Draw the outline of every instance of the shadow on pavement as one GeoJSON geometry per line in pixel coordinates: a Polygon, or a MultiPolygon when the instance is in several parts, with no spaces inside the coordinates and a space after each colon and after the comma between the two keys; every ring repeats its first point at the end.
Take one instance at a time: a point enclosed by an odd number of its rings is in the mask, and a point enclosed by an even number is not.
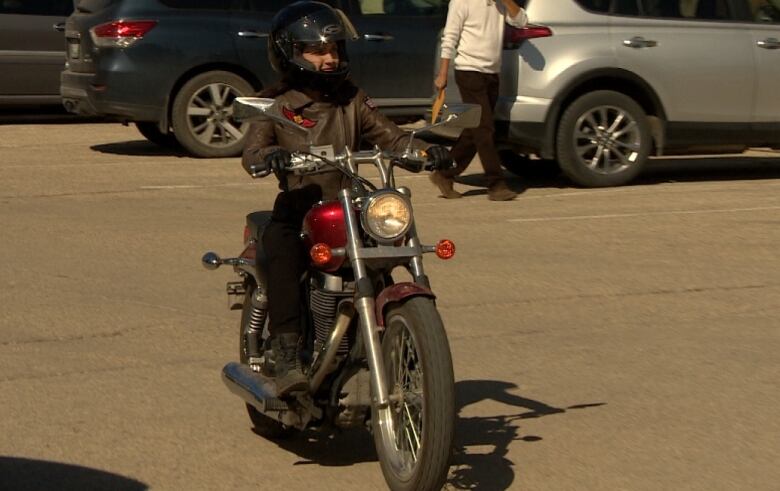
{"type": "MultiPolygon", "coordinates": [[[[455,448],[448,479],[445,489],[469,490],[504,490],[510,488],[515,478],[515,463],[506,458],[510,447],[515,441],[534,442],[542,440],[542,436],[519,434],[521,420],[565,413],[572,410],[603,406],[605,402],[572,405],[565,408],[555,407],[511,393],[518,386],[508,382],[489,380],[469,380],[456,382],[456,429],[455,448]],[[468,417],[462,415],[463,409],[484,401],[494,401],[516,408],[525,408],[524,412],[508,411],[512,414],[468,417]],[[492,447],[492,451],[488,453],[481,451],[485,447],[492,447]],[[471,447],[478,449],[471,453],[471,447]]],[[[309,431],[295,434],[291,439],[274,441],[281,448],[302,458],[294,465],[348,466],[365,462],[377,462],[377,456],[371,434],[363,429],[356,429],[343,432],[309,431]]]]}
{"type": "Polygon", "coordinates": [[[192,157],[184,149],[178,146],[166,147],[161,146],[146,140],[139,140],[135,141],[130,141],[93,145],[89,149],[102,153],[131,156],[161,156],[192,157]]]}
{"type": "MultiPolygon", "coordinates": [[[[775,154],[767,152],[766,156],[733,155],[727,156],[689,157],[684,158],[678,157],[653,158],[640,176],[626,186],[647,185],[678,182],[702,182],[780,179],[780,153],[775,154]]],[[[578,187],[562,173],[554,161],[533,161],[519,168],[516,173],[505,172],[508,186],[516,192],[521,193],[530,188],[574,188],[578,187]]],[[[477,189],[466,189],[462,186],[455,188],[463,193],[465,197],[485,195],[487,182],[480,165],[473,162],[466,172],[478,172],[457,177],[455,182],[477,189]]]]}
{"type": "Polygon", "coordinates": [[[11,457],[0,457],[0,489],[7,490],[42,490],[56,489],[62,491],[81,491],[85,490],[102,491],[142,491],[148,489],[147,485],[139,481],[112,473],[85,467],[48,461],[11,457]]]}
{"type": "Polygon", "coordinates": [[[517,441],[530,443],[542,440],[542,436],[532,435],[520,435],[519,422],[526,419],[564,413],[569,410],[603,406],[604,402],[577,405],[561,408],[550,406],[542,402],[522,397],[508,392],[518,386],[507,382],[491,380],[468,380],[456,382],[456,406],[458,414],[456,433],[455,451],[447,485],[447,489],[470,490],[505,490],[511,487],[515,477],[515,463],[507,458],[510,446],[517,441]],[[465,417],[461,414],[465,407],[489,400],[517,408],[524,408],[529,411],[517,413],[486,416],[465,417]],[[494,447],[489,453],[484,453],[481,447],[494,447]],[[478,452],[470,453],[469,447],[476,447],[478,452]]]}
{"type": "Polygon", "coordinates": [[[275,442],[279,447],[304,459],[295,463],[294,465],[305,465],[314,464],[322,466],[347,466],[364,462],[376,462],[378,458],[375,449],[372,436],[369,432],[362,429],[356,429],[342,432],[320,431],[308,431],[298,434],[287,440],[280,440],[275,442]]]}

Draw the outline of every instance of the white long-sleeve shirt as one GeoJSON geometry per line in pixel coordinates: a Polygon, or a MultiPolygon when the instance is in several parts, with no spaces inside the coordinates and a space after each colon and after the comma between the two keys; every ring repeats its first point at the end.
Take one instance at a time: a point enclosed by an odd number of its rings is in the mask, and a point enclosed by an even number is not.
{"type": "Polygon", "coordinates": [[[450,0],[448,13],[441,44],[441,58],[453,60],[455,70],[476,71],[486,73],[499,73],[500,69],[505,22],[515,27],[524,27],[527,23],[527,16],[525,10],[521,8],[518,14],[513,19],[507,15],[506,9],[501,1],[485,0],[450,0]]]}

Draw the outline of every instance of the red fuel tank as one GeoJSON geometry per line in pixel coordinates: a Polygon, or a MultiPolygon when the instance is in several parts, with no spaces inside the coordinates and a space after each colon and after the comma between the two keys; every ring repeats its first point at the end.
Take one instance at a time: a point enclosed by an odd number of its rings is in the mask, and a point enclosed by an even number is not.
{"type": "MultiPolygon", "coordinates": [[[[336,201],[315,204],[305,217],[302,230],[304,237],[304,242],[307,252],[314,244],[323,243],[334,249],[346,246],[346,228],[344,220],[344,214],[340,202],[336,201]]],[[[334,258],[320,269],[327,271],[334,271],[340,268],[346,258],[342,256],[334,258]]]]}

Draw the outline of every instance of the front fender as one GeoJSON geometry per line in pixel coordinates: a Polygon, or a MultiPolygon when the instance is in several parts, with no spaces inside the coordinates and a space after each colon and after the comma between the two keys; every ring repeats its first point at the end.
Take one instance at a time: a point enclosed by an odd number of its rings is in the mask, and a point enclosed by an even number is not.
{"type": "Polygon", "coordinates": [[[381,327],[384,327],[384,310],[387,305],[396,302],[412,297],[419,296],[435,299],[435,295],[430,289],[415,283],[407,282],[403,282],[388,286],[380,292],[376,299],[375,303],[377,324],[381,327]]]}

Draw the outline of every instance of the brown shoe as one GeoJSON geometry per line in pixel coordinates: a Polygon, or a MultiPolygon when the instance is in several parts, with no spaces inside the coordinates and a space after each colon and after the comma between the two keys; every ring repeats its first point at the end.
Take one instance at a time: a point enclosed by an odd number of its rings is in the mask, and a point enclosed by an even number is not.
{"type": "Polygon", "coordinates": [[[501,181],[491,185],[488,189],[488,199],[492,201],[507,201],[512,200],[516,198],[518,194],[510,189],[506,186],[505,182],[501,181]]]}
{"type": "Polygon", "coordinates": [[[432,183],[436,185],[440,191],[442,196],[447,199],[452,199],[461,198],[462,194],[454,190],[453,186],[454,180],[442,175],[439,171],[434,171],[429,177],[432,183]]]}

